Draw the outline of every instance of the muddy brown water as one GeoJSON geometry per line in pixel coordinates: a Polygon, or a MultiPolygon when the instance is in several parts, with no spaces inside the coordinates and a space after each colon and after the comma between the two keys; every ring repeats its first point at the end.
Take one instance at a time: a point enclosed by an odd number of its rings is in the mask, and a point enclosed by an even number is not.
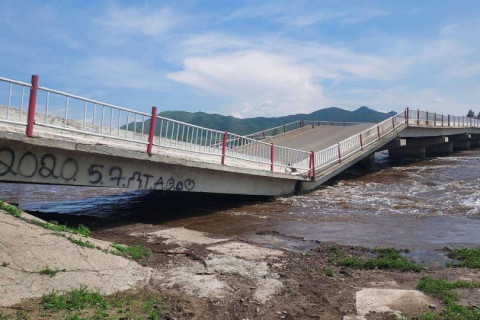
{"type": "Polygon", "coordinates": [[[448,246],[455,247],[480,245],[480,149],[455,154],[451,156],[409,163],[391,164],[381,156],[377,157],[379,165],[375,172],[366,174],[353,171],[343,175],[320,189],[308,194],[270,200],[238,197],[222,197],[198,195],[191,198],[175,197],[161,193],[100,188],[88,188],[18,184],[0,184],[0,198],[19,205],[23,209],[48,220],[59,220],[74,223],[85,223],[95,230],[129,224],[157,224],[166,227],[184,227],[223,236],[238,236],[264,244],[300,248],[313,241],[332,241],[343,244],[418,249],[411,254],[420,259],[436,254],[431,250],[448,246]]]}

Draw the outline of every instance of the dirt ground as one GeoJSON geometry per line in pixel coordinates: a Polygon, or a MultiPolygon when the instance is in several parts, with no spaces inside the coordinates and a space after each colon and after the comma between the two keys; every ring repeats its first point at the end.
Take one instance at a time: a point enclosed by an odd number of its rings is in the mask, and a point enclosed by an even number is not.
{"type": "MultiPolygon", "coordinates": [[[[327,243],[318,243],[311,245],[311,250],[304,252],[267,247],[238,238],[219,238],[196,231],[180,228],[163,229],[156,225],[132,224],[91,233],[91,238],[128,245],[143,245],[153,252],[151,256],[140,259],[137,263],[154,270],[147,283],[113,295],[140,301],[149,299],[154,296],[162,300],[162,311],[160,319],[375,319],[397,319],[402,316],[414,320],[418,314],[433,309],[437,312],[443,308],[441,302],[414,289],[422,276],[428,275],[449,280],[466,279],[480,282],[480,274],[476,269],[429,267],[420,272],[406,272],[382,270],[360,270],[336,266],[327,259],[334,245],[347,254],[358,254],[358,248],[327,243]]],[[[31,298],[12,306],[0,308],[0,314],[13,317],[18,310],[24,310],[29,319],[53,319],[62,317],[38,311],[39,298],[31,298]]],[[[466,305],[475,305],[480,300],[478,291],[461,294],[466,305]]],[[[105,319],[131,319],[120,315],[110,316],[105,319]]],[[[291,240],[301,242],[301,238],[291,240]]]]}

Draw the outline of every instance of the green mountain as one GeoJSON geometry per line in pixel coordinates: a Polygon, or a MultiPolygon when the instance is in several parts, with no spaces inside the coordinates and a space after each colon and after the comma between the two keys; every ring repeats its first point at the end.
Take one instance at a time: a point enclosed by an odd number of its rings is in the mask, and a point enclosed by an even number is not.
{"type": "Polygon", "coordinates": [[[355,122],[369,122],[376,123],[388,118],[396,114],[396,112],[385,113],[376,111],[363,106],[354,111],[350,111],[334,107],[323,109],[307,114],[298,114],[286,116],[266,118],[267,117],[260,117],[240,119],[230,116],[225,116],[217,114],[210,114],[202,112],[166,111],[161,112],[157,115],[164,117],[193,124],[207,128],[219,130],[224,130],[241,135],[245,135],[299,120],[324,121],[355,122]]]}

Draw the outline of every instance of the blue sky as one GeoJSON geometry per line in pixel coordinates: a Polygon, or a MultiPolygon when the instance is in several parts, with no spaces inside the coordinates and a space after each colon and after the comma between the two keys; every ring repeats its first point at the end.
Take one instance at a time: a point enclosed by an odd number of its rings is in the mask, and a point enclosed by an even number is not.
{"type": "Polygon", "coordinates": [[[161,110],[202,111],[242,117],[287,115],[334,106],[352,110],[364,105],[383,111],[401,111],[406,106],[444,113],[465,114],[470,108],[480,112],[480,1],[183,1],[54,1],[0,0],[0,76],[28,82],[32,73],[40,75],[40,85],[147,112],[154,104],[161,110]]]}

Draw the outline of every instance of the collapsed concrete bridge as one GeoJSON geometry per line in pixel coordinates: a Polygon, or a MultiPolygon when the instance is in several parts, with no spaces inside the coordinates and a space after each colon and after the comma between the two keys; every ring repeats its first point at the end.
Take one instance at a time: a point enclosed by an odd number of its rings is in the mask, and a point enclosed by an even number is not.
{"type": "Polygon", "coordinates": [[[6,87],[6,101],[0,101],[0,181],[29,183],[161,190],[175,192],[200,192],[270,196],[285,195],[312,190],[355,164],[370,167],[374,164],[374,153],[381,150],[389,150],[389,155],[395,159],[406,157],[424,158],[428,155],[441,155],[480,146],[480,121],[472,118],[444,115],[409,109],[377,124],[313,121],[298,121],[246,136],[205,128],[158,116],[155,106],[148,114],[38,86],[38,77],[33,75],[31,84],[0,77],[0,83],[6,87]]]}

